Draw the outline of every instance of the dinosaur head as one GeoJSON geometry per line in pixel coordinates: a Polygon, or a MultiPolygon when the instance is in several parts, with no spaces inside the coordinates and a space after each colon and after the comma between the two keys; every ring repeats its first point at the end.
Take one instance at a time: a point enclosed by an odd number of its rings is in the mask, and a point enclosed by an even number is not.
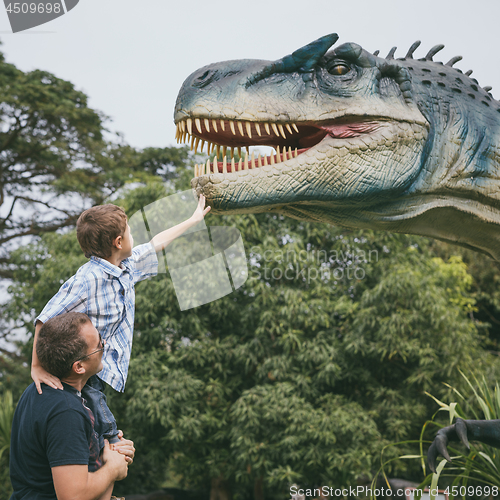
{"type": "Polygon", "coordinates": [[[221,150],[224,158],[197,167],[192,184],[197,191],[204,193],[215,212],[246,213],[273,211],[301,219],[325,221],[350,227],[365,227],[423,234],[475,247],[449,228],[462,225],[460,217],[476,218],[486,198],[491,199],[488,224],[500,224],[498,171],[498,154],[494,138],[500,127],[498,103],[467,76],[452,67],[457,58],[444,65],[432,61],[432,57],[442,46],[434,47],[424,59],[416,60],[411,57],[419,42],[415,43],[403,60],[394,60],[392,50],[386,59],[372,55],[353,42],[330,49],[339,37],[331,33],[277,61],[239,60],[212,64],[193,73],[184,83],[177,99],[175,114],[178,140],[190,139],[194,150],[206,143],[208,151],[221,150]],[[273,147],[276,153],[261,157],[242,155],[242,148],[260,145],[273,147]],[[473,179],[480,176],[493,181],[485,187],[473,179]],[[232,156],[238,151],[238,160],[225,160],[228,147],[232,156]]]}

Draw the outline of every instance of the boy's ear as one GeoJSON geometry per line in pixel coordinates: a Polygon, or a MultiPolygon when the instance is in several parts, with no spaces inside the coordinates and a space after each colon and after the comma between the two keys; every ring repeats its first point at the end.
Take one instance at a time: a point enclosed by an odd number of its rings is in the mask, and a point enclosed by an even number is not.
{"type": "Polygon", "coordinates": [[[123,237],[120,235],[113,240],[113,247],[114,247],[121,250],[122,248],[122,243],[123,237]]]}

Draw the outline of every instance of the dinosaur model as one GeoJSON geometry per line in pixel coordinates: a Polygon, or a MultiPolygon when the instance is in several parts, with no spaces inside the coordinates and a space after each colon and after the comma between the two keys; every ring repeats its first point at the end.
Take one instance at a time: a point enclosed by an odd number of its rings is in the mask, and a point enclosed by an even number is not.
{"type": "MultiPolygon", "coordinates": [[[[412,57],[421,42],[414,42],[404,58],[394,59],[395,46],[384,59],[368,52],[355,43],[346,43],[330,49],[339,37],[331,33],[276,61],[238,60],[215,63],[199,69],[186,79],[177,98],[174,116],[178,142],[190,141],[195,152],[206,143],[208,152],[218,151],[213,161],[196,167],[192,187],[205,195],[214,213],[242,213],[276,212],[298,219],[326,222],[352,228],[366,228],[424,235],[480,251],[500,262],[500,104],[490,93],[491,87],[480,88],[477,81],[453,66],[461,57],[453,57],[446,65],[432,60],[443,45],[434,46],[421,60],[412,57]],[[276,151],[265,156],[243,155],[240,150],[251,146],[272,146],[276,151]],[[225,159],[229,147],[231,160],[225,159]]],[[[459,438],[466,443],[467,429],[473,438],[500,444],[500,438],[493,439],[490,427],[463,421],[441,431],[431,449],[430,462],[433,469],[438,452],[448,458],[446,443],[451,439],[459,438]]]]}

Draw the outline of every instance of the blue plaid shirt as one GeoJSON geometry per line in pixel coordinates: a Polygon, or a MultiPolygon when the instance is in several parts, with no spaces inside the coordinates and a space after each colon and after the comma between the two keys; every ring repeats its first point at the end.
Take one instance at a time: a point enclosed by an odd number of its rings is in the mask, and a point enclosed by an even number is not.
{"type": "Polygon", "coordinates": [[[126,382],[132,345],[135,302],[135,283],[157,274],[158,266],[157,257],[153,246],[148,243],[133,248],[131,257],[123,261],[118,268],[102,258],[93,257],[78,270],[76,274],[63,284],[57,294],[49,301],[35,321],[45,322],[51,318],[67,312],[79,312],[87,314],[106,343],[103,355],[103,369],[97,375],[117,391],[123,392],[126,382]]]}

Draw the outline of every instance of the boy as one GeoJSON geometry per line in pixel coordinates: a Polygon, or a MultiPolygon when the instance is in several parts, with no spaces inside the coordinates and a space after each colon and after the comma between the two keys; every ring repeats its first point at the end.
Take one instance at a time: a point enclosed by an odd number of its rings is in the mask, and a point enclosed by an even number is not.
{"type": "MultiPolygon", "coordinates": [[[[87,314],[106,343],[103,356],[103,369],[88,381],[82,392],[95,416],[96,429],[101,436],[101,447],[105,437],[111,444],[119,441],[115,419],[107,406],[102,380],[119,392],[123,392],[127,376],[133,335],[135,294],[134,283],[157,274],[158,263],[156,254],[191,227],[201,222],[210,209],[205,207],[205,197],[200,195],[198,206],[191,218],[155,236],[149,243],[133,248],[133,241],[125,212],[119,207],[112,205],[96,206],[82,213],[77,222],[77,238],[84,254],[90,261],[82,266],[67,282],[62,285],[59,291],[47,304],[35,321],[34,347],[42,324],[51,318],[67,312],[81,312],[87,314]]],[[[42,382],[56,389],[63,389],[61,381],[43,369],[33,347],[31,374],[40,395],[42,382]]]]}

